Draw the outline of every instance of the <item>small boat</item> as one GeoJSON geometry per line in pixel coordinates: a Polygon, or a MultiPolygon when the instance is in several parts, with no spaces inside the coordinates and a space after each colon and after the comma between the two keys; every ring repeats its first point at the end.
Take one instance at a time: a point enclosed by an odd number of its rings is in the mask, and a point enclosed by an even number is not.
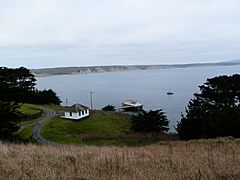
{"type": "Polygon", "coordinates": [[[167,95],[174,95],[174,93],[169,91],[168,90],[167,95]]]}

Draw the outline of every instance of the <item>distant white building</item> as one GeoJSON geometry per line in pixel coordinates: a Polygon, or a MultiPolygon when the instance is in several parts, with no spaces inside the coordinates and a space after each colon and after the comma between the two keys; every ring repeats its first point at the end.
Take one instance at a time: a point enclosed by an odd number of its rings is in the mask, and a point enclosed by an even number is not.
{"type": "Polygon", "coordinates": [[[66,108],[64,114],[63,118],[72,119],[76,120],[89,116],[89,111],[90,109],[86,106],[79,104],[74,104],[73,106],[69,107],[66,108]]]}

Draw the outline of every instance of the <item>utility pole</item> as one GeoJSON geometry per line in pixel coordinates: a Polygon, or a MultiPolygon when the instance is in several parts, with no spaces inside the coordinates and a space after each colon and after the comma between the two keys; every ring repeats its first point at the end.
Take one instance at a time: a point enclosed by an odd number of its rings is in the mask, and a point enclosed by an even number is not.
{"type": "Polygon", "coordinates": [[[91,110],[93,110],[93,92],[91,90],[90,95],[90,100],[91,106],[91,110]]]}
{"type": "Polygon", "coordinates": [[[66,97],[66,106],[68,106],[68,99],[66,97]]]}

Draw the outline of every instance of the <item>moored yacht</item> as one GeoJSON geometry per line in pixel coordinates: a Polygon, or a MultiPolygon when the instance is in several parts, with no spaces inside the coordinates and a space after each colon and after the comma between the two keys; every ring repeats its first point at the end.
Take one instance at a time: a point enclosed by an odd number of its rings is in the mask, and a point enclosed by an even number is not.
{"type": "Polygon", "coordinates": [[[140,102],[132,100],[125,100],[122,104],[122,108],[126,110],[142,110],[143,106],[144,105],[140,102]]]}

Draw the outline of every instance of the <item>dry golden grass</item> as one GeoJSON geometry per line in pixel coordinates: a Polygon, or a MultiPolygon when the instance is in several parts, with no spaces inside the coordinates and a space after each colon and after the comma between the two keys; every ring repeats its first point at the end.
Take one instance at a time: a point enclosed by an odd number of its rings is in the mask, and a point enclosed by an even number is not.
{"type": "Polygon", "coordinates": [[[212,141],[173,142],[167,142],[162,144],[139,147],[117,147],[77,146],[63,146],[59,147],[47,146],[30,145],[4,144],[0,144],[0,179],[90,179],[165,179],[236,179],[240,179],[240,141],[236,140],[216,140],[212,141]]]}

